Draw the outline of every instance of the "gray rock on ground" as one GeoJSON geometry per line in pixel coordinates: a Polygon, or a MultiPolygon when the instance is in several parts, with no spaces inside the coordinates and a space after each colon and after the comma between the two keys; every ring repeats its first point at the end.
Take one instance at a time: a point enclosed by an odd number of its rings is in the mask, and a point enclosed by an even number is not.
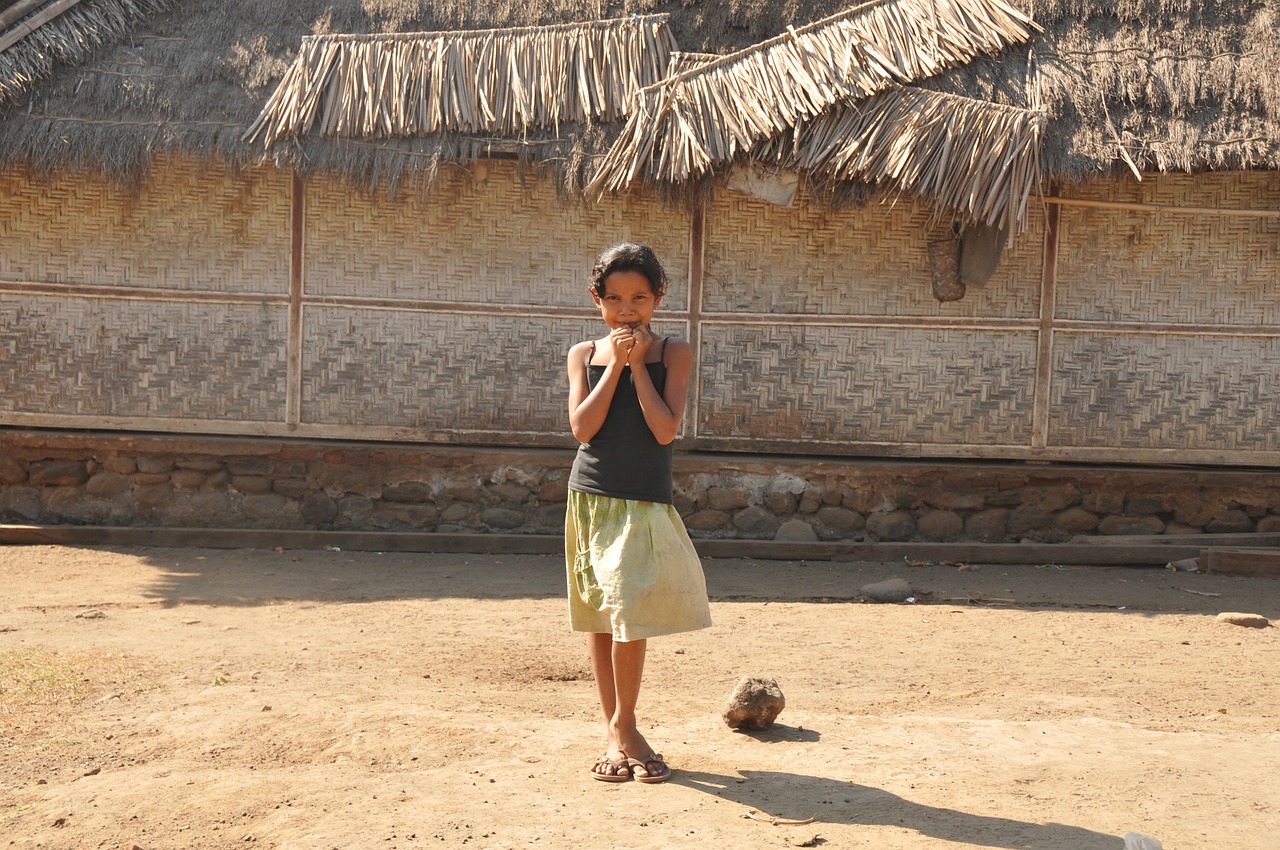
{"type": "Polygon", "coordinates": [[[740,728],[762,730],[769,728],[774,722],[785,706],[785,698],[776,680],[771,678],[744,677],[738,684],[728,700],[722,716],[727,726],[734,729],[740,728]]]}
{"type": "Polygon", "coordinates": [[[897,577],[864,585],[859,589],[859,593],[872,601],[882,603],[901,603],[914,594],[913,593],[910,583],[904,579],[897,577]]]}
{"type": "Polygon", "coordinates": [[[1257,628],[1265,628],[1269,626],[1270,622],[1266,617],[1256,614],[1237,612],[1223,612],[1218,614],[1216,619],[1220,622],[1238,626],[1257,628]]]}

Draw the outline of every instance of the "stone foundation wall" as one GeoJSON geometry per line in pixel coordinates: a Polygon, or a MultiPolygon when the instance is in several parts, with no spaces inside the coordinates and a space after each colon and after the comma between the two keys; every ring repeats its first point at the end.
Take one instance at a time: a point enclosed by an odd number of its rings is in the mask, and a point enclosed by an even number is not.
{"type": "MultiPolygon", "coordinates": [[[[571,450],[524,450],[268,440],[249,438],[180,438],[27,431],[0,432],[0,522],[16,524],[426,531],[444,533],[562,533],[571,450]]],[[[693,537],[785,540],[1059,542],[1081,535],[1280,532],[1280,471],[1055,466],[1026,464],[830,459],[676,453],[675,502],[693,537]]]]}

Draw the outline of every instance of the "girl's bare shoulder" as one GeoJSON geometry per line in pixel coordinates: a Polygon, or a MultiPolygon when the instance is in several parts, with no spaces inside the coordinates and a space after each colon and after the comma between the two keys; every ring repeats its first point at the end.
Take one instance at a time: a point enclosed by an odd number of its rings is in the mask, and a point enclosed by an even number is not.
{"type": "Polygon", "coordinates": [[[669,355],[691,358],[692,354],[692,347],[688,341],[677,337],[667,337],[665,344],[665,352],[669,355]]]}

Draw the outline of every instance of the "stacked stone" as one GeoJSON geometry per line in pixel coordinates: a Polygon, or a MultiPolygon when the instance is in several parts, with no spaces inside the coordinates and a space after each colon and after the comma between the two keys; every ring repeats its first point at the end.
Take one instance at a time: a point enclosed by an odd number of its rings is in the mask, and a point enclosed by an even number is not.
{"type": "MultiPolygon", "coordinates": [[[[16,523],[430,531],[444,533],[562,533],[571,451],[392,447],[378,449],[190,439],[139,447],[136,440],[106,441],[97,449],[44,451],[34,448],[0,454],[0,522],[16,523]]],[[[791,459],[775,466],[759,459],[729,467],[722,458],[685,456],[678,459],[674,502],[694,537],[781,540],[1060,542],[1081,535],[1106,535],[1280,532],[1280,476],[1258,473],[1187,474],[1149,472],[1141,480],[1123,471],[1100,469],[1017,475],[1013,466],[990,473],[975,465],[961,475],[949,467],[791,459]]]]}
{"type": "Polygon", "coordinates": [[[0,521],[54,524],[153,525],[168,527],[219,527],[418,530],[451,533],[517,532],[530,533],[562,533],[567,489],[567,470],[539,467],[499,466],[412,454],[304,450],[264,457],[111,456],[104,460],[38,459],[25,464],[10,455],[0,459],[0,521]]]}
{"type": "Polygon", "coordinates": [[[1188,485],[1163,494],[1086,491],[1072,482],[1041,483],[1014,478],[979,481],[900,481],[866,486],[866,482],[806,483],[801,488],[754,490],[730,479],[706,485],[695,474],[679,488],[676,503],[693,536],[803,540],[1062,542],[1080,535],[1109,535],[1280,532],[1280,493],[1263,491],[1224,494],[1188,485]]]}

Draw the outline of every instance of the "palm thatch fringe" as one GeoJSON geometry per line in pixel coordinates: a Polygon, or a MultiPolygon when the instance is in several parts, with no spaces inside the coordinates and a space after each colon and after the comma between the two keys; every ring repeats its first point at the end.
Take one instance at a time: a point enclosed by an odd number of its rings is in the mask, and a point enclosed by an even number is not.
{"type": "Polygon", "coordinates": [[[556,26],[491,30],[368,35],[327,35],[304,37],[299,55],[260,114],[244,135],[246,141],[264,140],[268,146],[281,136],[298,136],[317,129],[323,136],[353,138],[394,138],[449,132],[516,135],[532,128],[556,128],[562,123],[620,120],[633,94],[663,78],[676,45],[664,14],[556,26]]]}
{"type": "MultiPolygon", "coordinates": [[[[10,102],[34,83],[49,76],[58,63],[73,64],[83,61],[96,48],[129,32],[140,22],[170,5],[170,0],[83,0],[27,33],[0,53],[0,105],[10,102]]],[[[13,28],[4,33],[16,35],[43,10],[33,10],[36,14],[14,22],[13,28]]]]}
{"type": "Polygon", "coordinates": [[[1040,148],[1047,117],[1044,113],[910,87],[896,86],[859,104],[837,106],[797,128],[794,134],[779,137],[755,148],[753,159],[808,173],[817,181],[861,181],[885,184],[918,197],[936,209],[951,210],[962,222],[991,224],[1011,235],[1026,229],[1029,199],[1041,187],[1040,148]]]}
{"type": "Polygon", "coordinates": [[[639,93],[623,133],[588,188],[597,196],[622,190],[640,174],[653,181],[681,182],[703,174],[759,142],[776,136],[840,100],[870,96],[893,84],[926,78],[985,53],[1029,39],[1037,25],[1021,11],[998,0],[874,0],[672,77],[639,93]]]}

